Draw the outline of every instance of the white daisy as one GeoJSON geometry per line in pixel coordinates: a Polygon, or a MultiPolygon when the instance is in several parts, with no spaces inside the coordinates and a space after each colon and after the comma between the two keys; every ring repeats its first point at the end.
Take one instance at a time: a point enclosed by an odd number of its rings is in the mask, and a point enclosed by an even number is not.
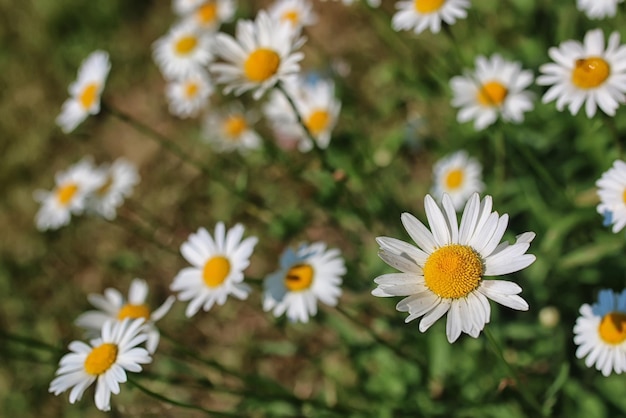
{"type": "Polygon", "coordinates": [[[203,70],[213,58],[211,51],[211,39],[209,35],[202,32],[196,26],[183,23],[172,27],[168,33],[153,43],[153,56],[154,60],[159,67],[165,78],[172,79],[186,77],[192,74],[203,70]]]}
{"type": "Polygon", "coordinates": [[[204,71],[197,71],[186,76],[169,82],[166,87],[166,94],[169,104],[169,110],[172,115],[182,118],[195,117],[203,109],[208,105],[209,99],[214,90],[213,86],[204,71]]]}
{"type": "Polygon", "coordinates": [[[428,28],[431,32],[436,33],[440,31],[442,21],[450,25],[454,24],[457,19],[464,19],[467,15],[467,10],[470,6],[470,0],[412,0],[408,1],[400,1],[396,3],[396,7],[399,11],[395,13],[392,19],[392,26],[395,31],[406,30],[413,30],[417,35],[428,28]]]}
{"type": "Polygon", "coordinates": [[[277,0],[269,7],[268,12],[271,18],[289,23],[293,29],[298,31],[302,29],[303,27],[312,25],[317,22],[317,15],[313,12],[312,3],[307,0],[277,0]]]}
{"type": "Polygon", "coordinates": [[[72,214],[77,215],[82,214],[86,207],[86,198],[94,191],[103,185],[106,180],[102,173],[94,168],[92,158],[86,157],[63,172],[57,172],[55,176],[55,187],[52,191],[36,190],[33,197],[42,205],[35,218],[37,228],[42,231],[50,229],[56,229],[69,223],[72,214]]]}
{"type": "Polygon", "coordinates": [[[232,20],[236,10],[236,5],[234,0],[204,0],[204,2],[196,8],[185,14],[184,22],[188,24],[193,25],[206,32],[214,32],[218,30],[221,24],[232,20]]]}
{"type": "Polygon", "coordinates": [[[578,0],[576,2],[578,10],[584,12],[588,18],[593,19],[603,19],[607,17],[614,17],[617,12],[617,7],[618,3],[622,3],[624,0],[578,0]]]}
{"type": "Polygon", "coordinates": [[[456,119],[461,123],[475,119],[474,126],[476,130],[481,130],[494,123],[499,115],[506,121],[517,123],[522,122],[524,118],[523,113],[533,109],[532,93],[524,90],[533,82],[533,73],[528,70],[522,70],[521,63],[506,61],[498,54],[494,54],[488,59],[482,56],[476,57],[476,72],[471,75],[453,77],[450,82],[453,93],[452,106],[461,108],[456,119]]]}
{"type": "Polygon", "coordinates": [[[326,249],[326,243],[318,242],[310,245],[303,244],[294,252],[290,247],[284,251],[280,259],[280,269],[268,276],[264,283],[265,293],[263,307],[265,311],[272,310],[276,317],[281,316],[285,312],[291,322],[308,322],[309,317],[315,316],[317,312],[317,304],[318,300],[329,306],[336,306],[341,293],[342,276],[346,271],[339,249],[326,249]]]}
{"type": "Polygon", "coordinates": [[[128,161],[122,158],[118,158],[112,165],[105,164],[97,169],[103,174],[104,182],[88,196],[87,201],[88,208],[92,211],[109,220],[115,219],[116,215],[116,210],[123,204],[124,200],[132,194],[133,187],[138,184],[140,179],[136,167],[128,161]]]}
{"type": "Polygon", "coordinates": [[[477,193],[468,200],[459,226],[451,198],[445,193],[440,208],[429,194],[425,198],[425,208],[431,231],[413,216],[407,213],[402,214],[401,219],[405,228],[418,247],[393,238],[383,237],[376,238],[380,246],[379,256],[388,264],[402,272],[382,275],[374,280],[379,286],[371,292],[378,297],[408,296],[397,304],[396,310],[409,313],[405,323],[423,316],[418,327],[423,333],[437,320],[447,313],[446,333],[449,342],[453,342],[464,332],[475,338],[490,320],[490,299],[516,310],[528,310],[528,303],[518,295],[523,289],[515,283],[502,280],[484,280],[483,276],[498,276],[519,271],[534,262],[535,256],[526,253],[535,234],[530,232],[519,235],[514,244],[500,242],[505,232],[508,221],[508,215],[499,216],[497,212],[492,212],[492,196],[486,196],[481,202],[477,193]]]}
{"type": "Polygon", "coordinates": [[[99,50],[90,54],[82,63],[79,69],[76,81],[70,85],[68,89],[70,96],[63,104],[61,112],[56,119],[56,122],[66,134],[71,132],[90,114],[97,114],[100,110],[100,98],[108,75],[111,67],[108,53],[99,50]]]}
{"type": "Polygon", "coordinates": [[[470,196],[477,192],[482,192],[484,188],[484,184],[482,181],[482,167],[476,159],[468,156],[467,152],[463,151],[458,151],[441,159],[434,165],[433,172],[434,181],[431,194],[432,193],[436,200],[441,200],[445,192],[450,196],[455,210],[459,210],[463,208],[470,196]]]}
{"type": "Polygon", "coordinates": [[[572,115],[576,115],[584,102],[586,114],[590,118],[595,115],[597,105],[606,115],[614,116],[619,104],[625,102],[626,82],[626,46],[620,44],[620,34],[614,31],[610,36],[605,50],[604,43],[604,36],[601,29],[597,29],[586,32],[583,44],[572,40],[564,42],[557,48],[553,47],[549,49],[549,55],[556,62],[542,65],[539,70],[544,74],[537,78],[537,84],[551,86],[544,95],[542,101],[546,103],[556,99],[556,107],[560,111],[567,105],[572,115]]]}
{"type": "Polygon", "coordinates": [[[626,290],[616,294],[610,290],[601,290],[598,295],[598,302],[592,305],[583,304],[580,309],[581,316],[577,318],[574,328],[574,341],[577,346],[576,357],[581,359],[585,357],[585,363],[588,368],[594,366],[605,376],[609,376],[612,371],[619,375],[626,370],[626,290]]]}
{"type": "Polygon", "coordinates": [[[207,0],[172,0],[172,8],[175,13],[180,16],[185,16],[192,12],[203,4],[207,2],[207,0]]]}
{"type": "Polygon", "coordinates": [[[192,233],[186,242],[181,245],[181,254],[193,267],[186,267],[178,273],[170,287],[172,291],[180,292],[177,298],[182,301],[190,301],[186,309],[186,316],[190,317],[197,313],[201,307],[207,312],[214,304],[223,305],[230,294],[242,300],[246,299],[250,291],[249,287],[243,283],[244,277],[243,271],[248,267],[250,257],[257,242],[257,237],[249,237],[242,241],[244,228],[241,224],[237,224],[226,232],[224,224],[220,222],[216,225],[214,238],[209,234],[205,228],[198,229],[197,233],[192,233]]]}
{"type": "Polygon", "coordinates": [[[261,145],[261,138],[257,132],[253,129],[252,124],[255,118],[253,114],[249,112],[244,112],[243,107],[234,105],[224,110],[217,109],[211,112],[208,112],[204,120],[203,129],[203,137],[208,143],[212,145],[217,152],[230,152],[236,150],[243,154],[246,150],[258,149],[261,145]]]}
{"type": "Polygon", "coordinates": [[[71,352],[61,358],[55,379],[50,383],[49,392],[58,395],[72,388],[68,399],[72,404],[81,399],[86,388],[96,381],[95,398],[96,407],[104,412],[110,410],[110,395],[120,393],[119,383],[123,383],[127,381],[126,371],[138,372],[142,370],[141,364],[147,364],[153,361],[146,349],[137,346],[145,341],[147,337],[142,331],[143,319],[132,320],[128,319],[122,321],[108,321],[103,325],[100,338],[91,341],[89,345],[80,341],[74,341],[68,345],[71,352]]]}
{"type": "Polygon", "coordinates": [[[622,230],[626,224],[626,163],[620,160],[616,160],[613,164],[612,168],[602,174],[601,178],[595,183],[598,188],[598,195],[601,201],[597,208],[598,213],[610,217],[609,225],[612,224],[612,231],[616,233],[622,230]]]}
{"type": "Polygon", "coordinates": [[[259,11],[255,21],[238,20],[236,30],[236,39],[224,33],[217,33],[215,41],[215,53],[226,62],[211,64],[210,69],[217,77],[216,82],[226,84],[224,91],[228,95],[232,90],[237,96],[248,90],[254,90],[253,96],[257,101],[266,90],[272,87],[287,75],[297,73],[300,68],[298,63],[305,55],[301,52],[293,52],[304,43],[304,38],[298,38],[292,30],[290,24],[283,22],[277,22],[270,18],[265,11],[259,11]]]}
{"type": "Polygon", "coordinates": [[[80,315],[75,321],[76,325],[85,329],[91,334],[99,335],[104,323],[110,320],[122,321],[127,318],[133,319],[142,318],[146,321],[144,331],[147,335],[146,348],[150,353],[154,353],[159,343],[160,335],[154,323],[166,315],[175,300],[173,296],[168,297],[162,305],[152,312],[146,302],[148,291],[148,285],[144,280],[136,278],[131,283],[126,301],[118,290],[111,288],[105,290],[104,295],[94,294],[87,295],[90,303],[100,310],[88,311],[80,315]]]}

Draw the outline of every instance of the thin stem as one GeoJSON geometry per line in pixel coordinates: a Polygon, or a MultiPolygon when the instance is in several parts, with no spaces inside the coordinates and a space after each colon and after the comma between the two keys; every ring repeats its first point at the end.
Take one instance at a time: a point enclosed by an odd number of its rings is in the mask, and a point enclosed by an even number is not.
{"type": "Polygon", "coordinates": [[[151,243],[163,251],[171,254],[177,256],[179,255],[178,251],[177,251],[158,241],[154,236],[154,235],[146,231],[134,223],[129,219],[125,219],[118,215],[117,220],[112,221],[104,219],[108,222],[113,225],[115,225],[136,236],[151,243]]]}
{"type": "Polygon", "coordinates": [[[28,337],[19,335],[17,335],[0,330],[0,338],[4,339],[10,342],[13,342],[29,346],[29,348],[34,348],[50,352],[50,353],[59,354],[65,352],[62,348],[54,346],[45,342],[28,337]]]}

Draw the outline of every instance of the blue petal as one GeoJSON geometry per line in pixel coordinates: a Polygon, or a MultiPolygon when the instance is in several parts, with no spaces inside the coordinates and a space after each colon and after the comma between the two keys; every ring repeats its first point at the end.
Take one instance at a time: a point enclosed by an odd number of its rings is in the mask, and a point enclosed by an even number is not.
{"type": "Polygon", "coordinates": [[[610,226],[613,222],[613,214],[611,211],[607,210],[605,210],[603,214],[603,226],[606,227],[610,226]]]}
{"type": "Polygon", "coordinates": [[[592,305],[592,312],[597,316],[603,316],[613,311],[617,310],[618,301],[613,291],[608,289],[604,289],[599,292],[598,297],[598,302],[592,305]]]}

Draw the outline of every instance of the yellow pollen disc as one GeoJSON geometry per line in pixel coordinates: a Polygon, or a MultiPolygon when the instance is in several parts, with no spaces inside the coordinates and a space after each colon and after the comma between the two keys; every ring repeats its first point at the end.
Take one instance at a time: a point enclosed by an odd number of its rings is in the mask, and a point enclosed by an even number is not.
{"type": "Polygon", "coordinates": [[[622,197],[624,203],[626,204],[626,188],[623,192],[622,197]]]}
{"type": "Polygon", "coordinates": [[[259,82],[263,82],[276,74],[280,64],[280,57],[275,51],[265,48],[259,48],[251,53],[246,60],[244,64],[244,71],[245,75],[250,81],[259,82]]]}
{"type": "Polygon", "coordinates": [[[621,312],[612,312],[607,314],[603,317],[598,329],[599,335],[603,341],[609,344],[619,344],[626,340],[626,314],[621,312]]]}
{"type": "Polygon", "coordinates": [[[196,12],[197,19],[203,24],[210,24],[216,20],[217,12],[217,5],[212,2],[204,5],[199,8],[196,12]]]}
{"type": "Polygon", "coordinates": [[[74,183],[70,183],[59,187],[56,191],[56,196],[61,205],[66,206],[68,205],[78,190],[78,185],[74,183]]]}
{"type": "Polygon", "coordinates": [[[313,280],[314,271],[312,267],[308,264],[296,264],[290,268],[284,278],[284,282],[286,287],[291,291],[300,291],[308,289],[311,285],[313,280]]]}
{"type": "Polygon", "coordinates": [[[420,13],[431,13],[440,10],[446,1],[447,0],[415,0],[414,3],[415,10],[420,13]]]}
{"type": "Polygon", "coordinates": [[[84,368],[87,373],[93,375],[99,375],[107,371],[115,362],[117,358],[118,350],[117,345],[110,343],[104,343],[92,349],[92,350],[87,356],[84,363],[84,368]]]}
{"type": "Polygon", "coordinates": [[[437,249],[429,256],[423,268],[424,275],[426,286],[434,293],[443,298],[460,298],[465,296],[477,288],[482,277],[483,271],[483,263],[478,253],[469,246],[456,244],[452,244],[437,249]]]}
{"type": "Polygon", "coordinates": [[[194,98],[197,94],[199,90],[199,85],[193,82],[190,82],[186,84],[185,89],[185,96],[189,99],[190,99],[194,98]]]}
{"type": "Polygon", "coordinates": [[[81,105],[84,109],[90,109],[96,101],[98,96],[98,92],[99,84],[97,83],[90,83],[83,89],[79,96],[79,101],[81,105]]]}
{"type": "Polygon", "coordinates": [[[203,269],[202,275],[204,283],[209,287],[214,288],[221,285],[227,277],[230,271],[230,262],[225,256],[216,256],[209,259],[204,266],[203,269]]]}
{"type": "Polygon", "coordinates": [[[497,106],[501,105],[504,101],[508,93],[508,89],[504,85],[499,82],[495,81],[491,81],[482,85],[480,89],[477,94],[477,99],[480,104],[484,106],[497,106]]]}
{"type": "Polygon", "coordinates": [[[288,10],[283,13],[281,17],[281,20],[290,22],[293,26],[297,25],[299,21],[299,15],[297,11],[295,10],[288,10]]]}
{"type": "Polygon", "coordinates": [[[305,124],[310,132],[314,135],[318,135],[322,132],[327,128],[329,122],[330,116],[328,112],[324,110],[319,109],[312,112],[305,122],[305,124]]]}
{"type": "Polygon", "coordinates": [[[231,139],[238,139],[241,134],[247,129],[247,125],[246,121],[243,116],[239,115],[229,115],[223,125],[223,130],[227,137],[231,139]]]}
{"type": "Polygon", "coordinates": [[[136,319],[141,318],[145,319],[146,321],[150,319],[150,310],[147,305],[143,304],[138,305],[132,304],[126,304],[119,310],[118,315],[118,320],[122,320],[126,318],[136,319]]]}
{"type": "Polygon", "coordinates": [[[446,174],[445,180],[445,184],[447,189],[456,189],[461,186],[464,178],[464,174],[463,170],[459,169],[453,169],[446,174]]]}
{"type": "Polygon", "coordinates": [[[576,86],[582,89],[589,89],[598,87],[610,76],[610,66],[602,57],[590,57],[583,59],[577,59],[572,74],[572,83],[576,86]]]}
{"type": "Polygon", "coordinates": [[[196,47],[198,42],[197,38],[194,36],[183,36],[175,43],[174,48],[175,52],[179,55],[186,55],[193,51],[196,47]]]}

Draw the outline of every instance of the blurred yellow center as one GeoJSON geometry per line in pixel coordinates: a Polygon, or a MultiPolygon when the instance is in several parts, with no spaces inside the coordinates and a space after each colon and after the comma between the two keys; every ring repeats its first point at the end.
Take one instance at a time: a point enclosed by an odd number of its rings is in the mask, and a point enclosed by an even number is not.
{"type": "Polygon", "coordinates": [[[247,129],[247,125],[246,121],[243,116],[239,115],[230,115],[225,121],[223,125],[223,129],[226,135],[231,139],[236,139],[247,129]]]}
{"type": "Polygon", "coordinates": [[[191,99],[195,97],[197,94],[199,90],[199,88],[198,84],[193,82],[190,82],[186,84],[185,89],[185,95],[187,99],[191,99]]]}
{"type": "Polygon", "coordinates": [[[176,53],[180,55],[186,55],[194,50],[198,42],[196,36],[184,36],[179,39],[175,44],[174,48],[176,53]]]}
{"type": "Polygon", "coordinates": [[[217,12],[217,5],[213,1],[202,6],[197,10],[196,14],[197,18],[201,23],[205,24],[209,24],[216,20],[217,12]]]}
{"type": "Polygon", "coordinates": [[[299,20],[299,15],[297,11],[295,10],[288,10],[283,13],[280,20],[290,22],[291,24],[295,26],[298,24],[299,20]]]}
{"type": "Polygon", "coordinates": [[[478,253],[469,246],[456,244],[452,244],[437,249],[429,256],[423,268],[424,275],[426,286],[434,293],[443,298],[460,298],[465,296],[477,288],[482,277],[483,269],[483,263],[478,253]]]}
{"type": "Polygon", "coordinates": [[[496,81],[491,81],[482,85],[480,89],[477,94],[477,98],[478,102],[484,106],[497,106],[502,104],[506,97],[508,93],[508,89],[501,83],[496,81]]]}
{"type": "Polygon", "coordinates": [[[622,197],[624,203],[626,204],[626,188],[623,192],[622,197]]]}
{"type": "Polygon", "coordinates": [[[414,3],[415,10],[420,13],[431,13],[436,11],[440,9],[447,0],[415,0],[414,3]]]}
{"type": "Polygon", "coordinates": [[[312,285],[314,271],[312,267],[308,264],[296,264],[290,268],[286,275],[284,279],[285,285],[290,291],[300,291],[308,289],[312,285]]]}
{"type": "Polygon", "coordinates": [[[119,310],[118,315],[118,320],[122,320],[126,318],[136,319],[141,318],[145,319],[146,321],[150,319],[150,310],[147,305],[143,304],[138,305],[132,304],[126,304],[119,310]]]}
{"type": "Polygon", "coordinates": [[[87,373],[93,375],[99,375],[107,371],[115,362],[117,358],[118,350],[117,345],[110,343],[103,343],[97,347],[93,348],[86,358],[84,364],[84,368],[87,373]]]}
{"type": "Polygon", "coordinates": [[[215,256],[208,260],[204,266],[202,274],[203,280],[207,286],[212,288],[220,286],[228,276],[231,267],[228,259],[223,256],[215,256]]]}
{"type": "Polygon", "coordinates": [[[447,189],[457,189],[462,183],[464,178],[464,174],[463,170],[459,169],[453,169],[446,174],[445,180],[445,184],[447,189]]]}
{"type": "Polygon", "coordinates": [[[259,48],[251,53],[246,60],[244,64],[244,72],[247,78],[251,81],[258,82],[262,82],[276,74],[280,64],[280,57],[275,51],[265,48],[259,48]]]}
{"type": "Polygon", "coordinates": [[[603,317],[598,329],[598,333],[603,341],[609,344],[619,344],[626,340],[626,314],[619,312],[612,312],[607,314],[603,317]]]}
{"type": "Polygon", "coordinates": [[[310,132],[314,135],[318,135],[326,129],[328,125],[330,117],[329,113],[325,110],[318,109],[312,112],[309,116],[305,122],[305,124],[310,132]]]}
{"type": "Polygon", "coordinates": [[[602,57],[591,57],[583,59],[577,59],[572,74],[572,83],[576,86],[582,89],[589,89],[598,87],[610,76],[610,66],[602,57]]]}
{"type": "Polygon", "coordinates": [[[69,183],[59,187],[56,191],[56,196],[60,204],[64,206],[68,205],[78,190],[78,185],[74,183],[69,183]]]}
{"type": "Polygon", "coordinates": [[[79,97],[79,101],[81,105],[85,110],[91,108],[96,101],[98,93],[98,89],[99,85],[98,83],[90,83],[83,89],[79,97]]]}

